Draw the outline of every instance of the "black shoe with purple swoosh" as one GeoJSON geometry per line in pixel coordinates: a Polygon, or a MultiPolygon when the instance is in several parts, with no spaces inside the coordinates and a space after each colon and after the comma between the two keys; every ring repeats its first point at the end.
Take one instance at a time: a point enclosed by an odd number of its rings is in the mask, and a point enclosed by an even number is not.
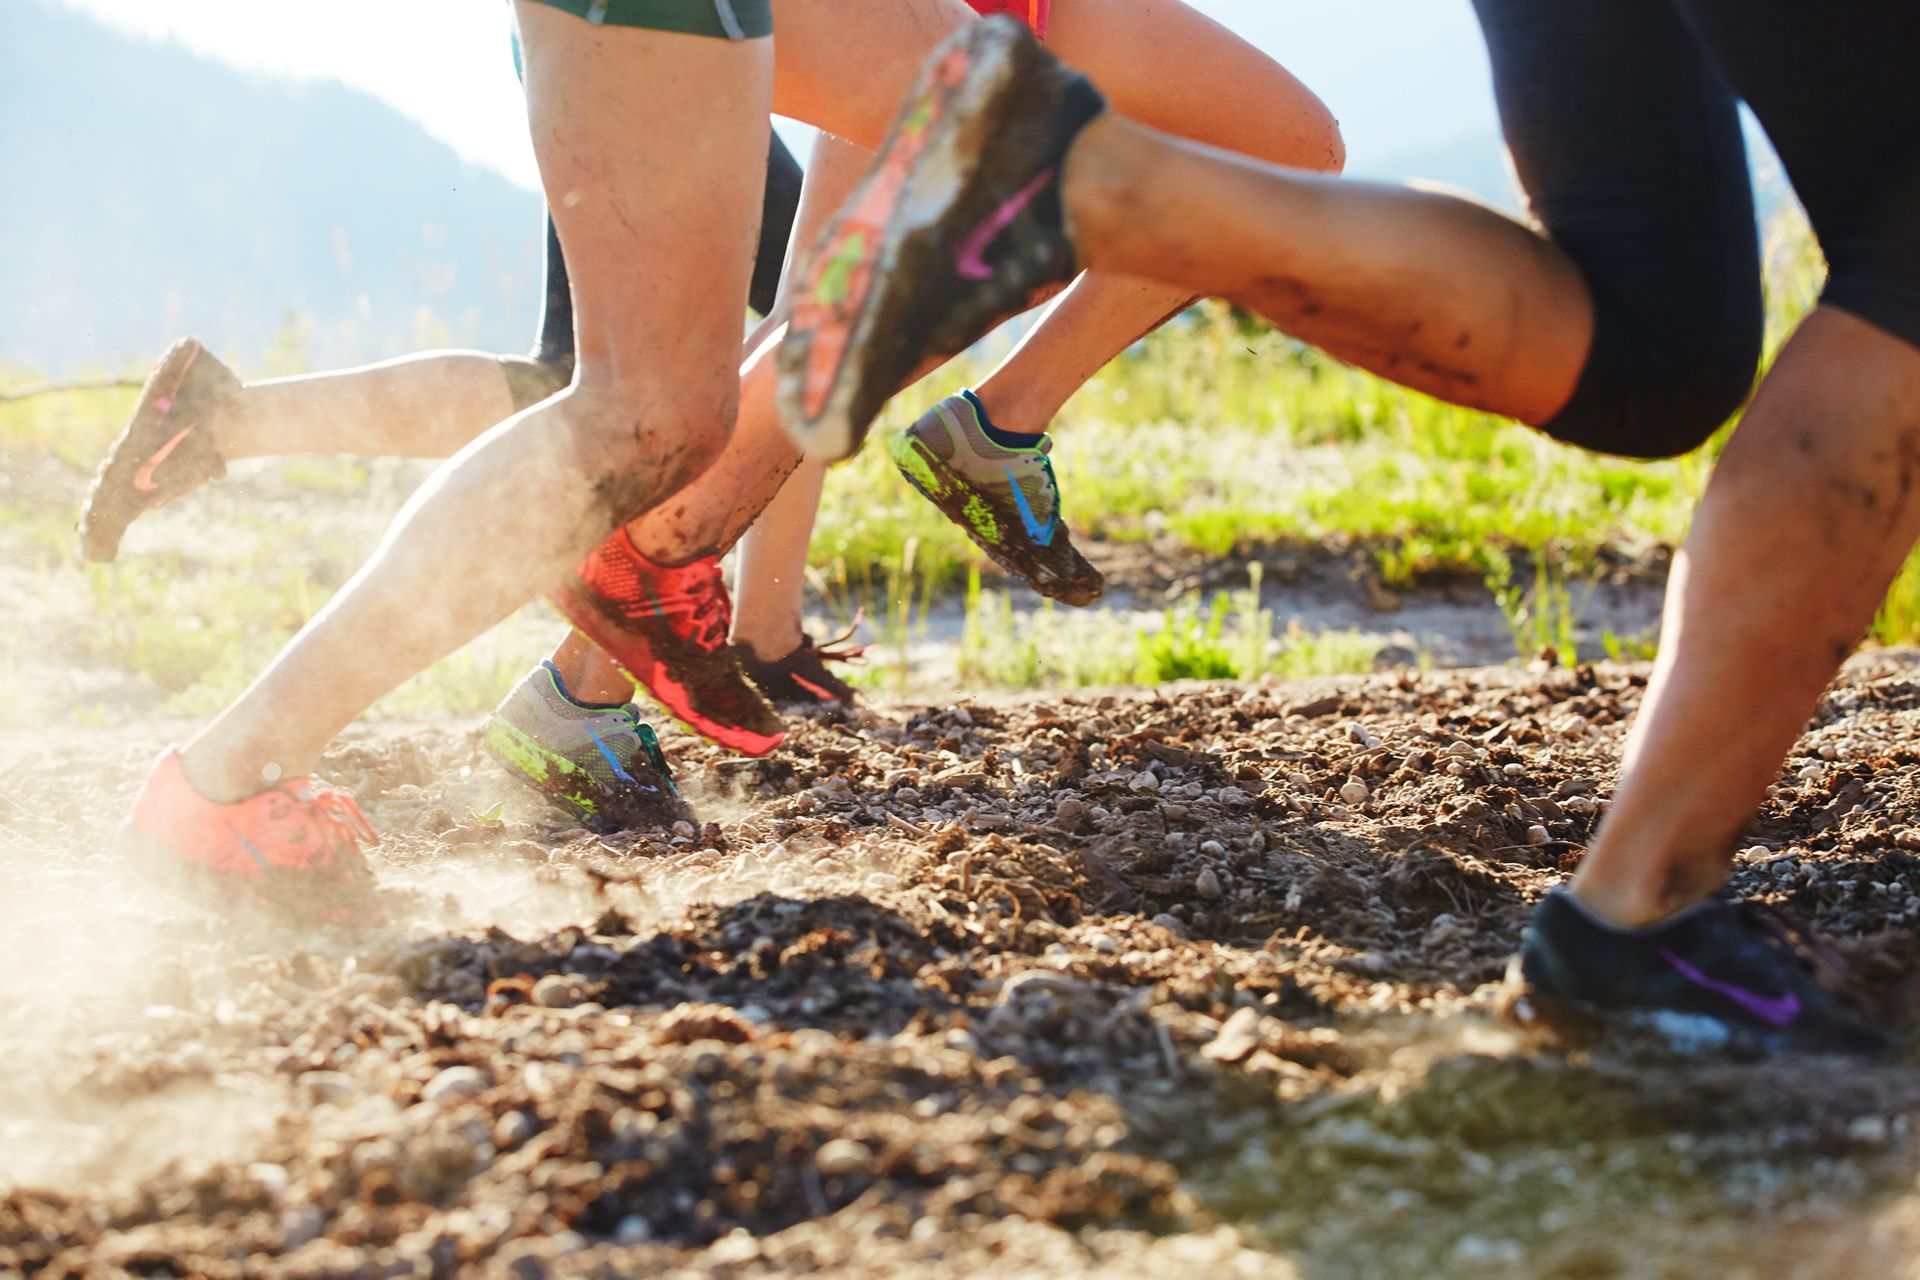
{"type": "Polygon", "coordinates": [[[1895,1038],[1870,1024],[1821,983],[1838,975],[1839,960],[1801,927],[1757,905],[1708,900],[1645,929],[1617,929],[1597,920],[1565,890],[1554,890],[1540,904],[1524,933],[1521,952],[1511,960],[1501,1004],[1506,1017],[1526,1029],[1560,1031],[1586,1022],[1618,1022],[1652,1029],[1679,1047],[1729,1047],[1771,1051],[1884,1055],[1900,1047],[1895,1038]]]}

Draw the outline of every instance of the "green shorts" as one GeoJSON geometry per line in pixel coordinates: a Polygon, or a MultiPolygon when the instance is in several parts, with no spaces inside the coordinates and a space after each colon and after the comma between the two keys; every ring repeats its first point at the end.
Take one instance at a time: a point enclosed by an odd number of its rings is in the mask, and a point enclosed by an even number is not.
{"type": "Polygon", "coordinates": [[[642,28],[736,40],[760,38],[773,34],[771,0],[540,0],[545,3],[578,16],[591,23],[642,28]]]}

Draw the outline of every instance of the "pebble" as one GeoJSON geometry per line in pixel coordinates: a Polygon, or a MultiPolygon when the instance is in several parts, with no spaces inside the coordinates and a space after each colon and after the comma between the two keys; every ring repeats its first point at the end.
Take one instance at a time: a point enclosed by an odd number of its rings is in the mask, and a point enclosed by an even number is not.
{"type": "Polygon", "coordinates": [[[1506,777],[1517,778],[1523,777],[1526,771],[1525,766],[1517,762],[1510,762],[1501,767],[1506,777]]]}
{"type": "Polygon", "coordinates": [[[569,1008],[579,1004],[579,996],[569,979],[559,974],[548,974],[537,981],[531,990],[531,1000],[537,1006],[545,1008],[569,1008]]]}
{"type": "Polygon", "coordinates": [[[1547,843],[1550,839],[1550,835],[1546,827],[1538,824],[1528,826],[1526,833],[1526,842],[1531,845],[1539,845],[1547,843]]]}
{"type": "Polygon", "coordinates": [[[1339,793],[1343,802],[1351,806],[1357,806],[1365,803],[1369,797],[1369,790],[1365,783],[1356,777],[1350,777],[1342,786],[1339,793]]]}
{"type": "Polygon", "coordinates": [[[516,1109],[503,1114],[493,1128],[492,1141],[495,1148],[501,1151],[516,1150],[537,1132],[537,1125],[525,1111],[516,1109]]]}
{"type": "Polygon", "coordinates": [[[1160,783],[1159,778],[1149,771],[1144,770],[1133,776],[1129,784],[1131,789],[1138,792],[1151,792],[1160,790],[1160,783]]]}
{"type": "Polygon", "coordinates": [[[816,1151],[815,1164],[821,1173],[830,1177],[843,1177],[867,1171],[872,1166],[872,1153],[865,1145],[852,1139],[838,1138],[829,1141],[816,1151]]]}
{"type": "Polygon", "coordinates": [[[1055,809],[1056,819],[1062,823],[1075,823],[1086,817],[1088,812],[1088,806],[1078,798],[1070,795],[1061,798],[1057,803],[1055,809]]]}
{"type": "Polygon", "coordinates": [[[447,1098],[470,1096],[483,1092],[490,1084],[487,1075],[477,1068],[469,1065],[458,1065],[443,1069],[431,1079],[423,1089],[422,1096],[424,1100],[435,1101],[447,1098]]]}
{"type": "Polygon", "coordinates": [[[1210,839],[1201,842],[1198,849],[1201,854],[1210,857],[1220,857],[1225,855],[1226,851],[1224,844],[1217,840],[1210,839]]]}
{"type": "Polygon", "coordinates": [[[1117,953],[1119,949],[1119,944],[1110,934],[1095,932],[1086,936],[1085,940],[1086,944],[1099,953],[1109,955],[1117,953]]]}
{"type": "Polygon", "coordinates": [[[1301,789],[1311,789],[1312,785],[1310,777],[1303,772],[1295,772],[1290,774],[1288,780],[1291,786],[1301,789]]]}
{"type": "Polygon", "coordinates": [[[1820,780],[1824,775],[1824,769],[1822,765],[1816,764],[1810,764],[1800,769],[1797,776],[1801,782],[1814,782],[1820,780]]]}
{"type": "Polygon", "coordinates": [[[1152,917],[1151,923],[1177,936],[1185,937],[1185,927],[1177,917],[1167,913],[1159,913],[1152,917]]]}
{"type": "Polygon", "coordinates": [[[1195,879],[1195,891],[1203,898],[1209,900],[1219,900],[1223,895],[1223,888],[1218,875],[1212,867],[1206,867],[1199,872],[1195,879]]]}
{"type": "Polygon", "coordinates": [[[1229,1064],[1243,1061],[1259,1047],[1260,1039],[1259,1031],[1261,1016],[1254,1008],[1242,1007],[1229,1016],[1211,1041],[1201,1049],[1201,1056],[1211,1061],[1229,1064]]]}

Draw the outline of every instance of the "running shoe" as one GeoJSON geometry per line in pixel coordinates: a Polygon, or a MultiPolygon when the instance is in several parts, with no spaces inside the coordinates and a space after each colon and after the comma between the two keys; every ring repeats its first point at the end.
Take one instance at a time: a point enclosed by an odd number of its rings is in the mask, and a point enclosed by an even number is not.
{"type": "Polygon", "coordinates": [[[225,463],[216,450],[210,431],[211,416],[220,403],[240,389],[239,379],[194,338],[181,338],[162,356],[144,386],[129,424],[110,448],[89,490],[79,525],[83,553],[90,561],[113,561],[125,530],[138,516],[225,474],[225,463]]]}
{"type": "Polygon", "coordinates": [[[807,457],[833,462],[856,453],[881,406],[928,360],[955,354],[1077,273],[1075,255],[1065,231],[1059,181],[1066,152],[1079,131],[1105,110],[1104,100],[1088,80],[1059,64],[1016,19],[995,17],[968,24],[936,50],[863,185],[825,233],[809,260],[780,356],[780,405],[785,427],[807,457]]]}
{"type": "Polygon", "coordinates": [[[890,457],[905,478],[1001,567],[1027,581],[1041,595],[1080,607],[1099,600],[1105,586],[1103,577],[1074,547],[1060,513],[1059,490],[1050,457],[1052,438],[1043,434],[1033,447],[1004,447],[985,434],[976,402],[964,393],[944,400],[890,442],[890,457]]]}
{"type": "Polygon", "coordinates": [[[847,644],[854,632],[850,629],[846,634],[822,645],[805,635],[795,649],[777,660],[762,660],[748,645],[736,645],[735,650],[742,667],[753,682],[774,704],[784,706],[810,706],[835,703],[851,707],[856,699],[855,690],[829,668],[828,663],[848,664],[860,661],[866,646],[847,644]]]}
{"type": "Polygon", "coordinates": [[[1562,1031],[1609,1019],[1651,1029],[1682,1048],[1727,1045],[1756,1049],[1876,1055],[1896,1048],[1896,1042],[1844,1005],[1819,979],[1836,979],[1839,960],[1803,929],[1755,904],[1731,904],[1713,898],[1649,928],[1617,929],[1598,921],[1568,893],[1557,889],[1544,898],[1525,931],[1521,952],[1511,960],[1500,1005],[1508,1018],[1523,1028],[1562,1031]]]}
{"type": "Polygon", "coordinates": [[[772,751],[786,736],[779,716],[747,678],[727,641],[732,610],[716,556],[680,568],[664,568],[642,557],[623,527],[592,553],[549,598],[566,619],[618,662],[639,685],[697,734],[730,749],[755,757],[772,751]]]}
{"type": "Polygon", "coordinates": [[[689,816],[675,786],[655,732],[632,705],[586,704],[573,697],[553,662],[545,660],[512,690],[486,723],[483,739],[490,753],[523,782],[548,796],[588,825],[605,828],[666,825],[689,816]]]}
{"type": "Polygon", "coordinates": [[[123,827],[123,835],[161,877],[194,891],[208,891],[222,900],[262,907],[296,918],[360,924],[382,915],[361,845],[378,839],[350,796],[314,785],[308,777],[286,780],[238,803],[222,804],[205,799],[187,779],[178,750],[168,750],[157,759],[123,827]]]}

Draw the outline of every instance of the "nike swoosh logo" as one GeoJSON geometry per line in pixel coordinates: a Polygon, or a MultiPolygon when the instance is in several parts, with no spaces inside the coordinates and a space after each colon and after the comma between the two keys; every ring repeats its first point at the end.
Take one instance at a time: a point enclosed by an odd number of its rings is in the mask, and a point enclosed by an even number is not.
{"type": "Polygon", "coordinates": [[[1658,954],[1687,981],[1730,1000],[1755,1017],[1775,1027],[1786,1027],[1801,1013],[1802,1003],[1794,992],[1788,991],[1778,996],[1767,996],[1743,987],[1712,978],[1690,965],[1669,949],[1663,947],[1658,949],[1658,954]]]}
{"type": "Polygon", "coordinates": [[[1006,471],[1018,513],[1030,538],[1040,546],[1050,546],[1058,521],[1058,511],[1054,512],[1043,526],[1035,517],[1011,467],[1007,467],[1006,471]]]}
{"type": "Polygon", "coordinates": [[[155,473],[182,441],[199,425],[195,422],[182,429],[162,445],[135,473],[132,479],[132,485],[136,492],[147,493],[157,492],[158,487],[154,480],[155,473]]]}
{"type": "Polygon", "coordinates": [[[1053,178],[1055,170],[1050,166],[1006,201],[988,218],[976,227],[962,242],[955,253],[956,272],[963,278],[981,281],[993,279],[994,271],[984,260],[984,251],[1019,215],[1053,178]]]}

